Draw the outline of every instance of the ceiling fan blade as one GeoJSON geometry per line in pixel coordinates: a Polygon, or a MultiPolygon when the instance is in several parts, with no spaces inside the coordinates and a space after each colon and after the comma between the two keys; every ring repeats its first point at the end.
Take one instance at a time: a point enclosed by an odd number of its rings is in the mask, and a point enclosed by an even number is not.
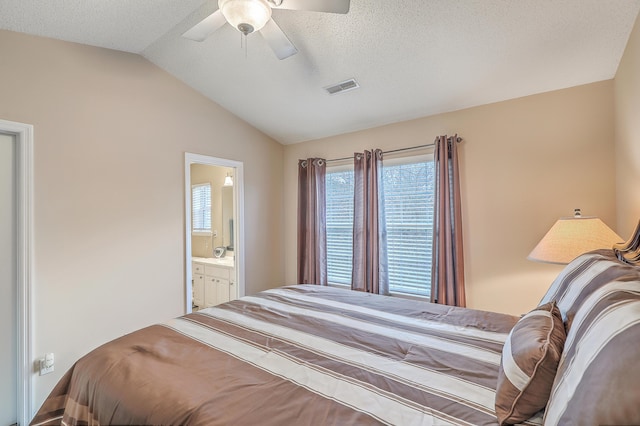
{"type": "Polygon", "coordinates": [[[348,13],[350,5],[350,0],[268,0],[272,7],[276,9],[302,10],[324,12],[344,14],[348,13]]]}
{"type": "Polygon", "coordinates": [[[219,10],[210,15],[182,34],[182,37],[196,41],[202,42],[227,22],[221,11],[219,10]]]}
{"type": "Polygon", "coordinates": [[[282,60],[287,58],[297,53],[298,51],[274,20],[270,19],[260,31],[260,33],[279,59],[282,60]]]}

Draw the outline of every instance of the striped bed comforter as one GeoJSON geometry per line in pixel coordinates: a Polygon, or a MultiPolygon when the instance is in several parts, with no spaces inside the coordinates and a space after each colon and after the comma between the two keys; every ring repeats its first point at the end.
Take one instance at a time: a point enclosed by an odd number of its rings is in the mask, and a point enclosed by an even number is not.
{"type": "Polygon", "coordinates": [[[299,285],[270,290],[181,317],[134,332],[106,344],[80,359],[60,381],[33,420],[32,424],[75,424],[330,425],[392,424],[397,425],[441,425],[448,424],[495,425],[494,398],[502,345],[518,317],[311,285],[299,285]]]}

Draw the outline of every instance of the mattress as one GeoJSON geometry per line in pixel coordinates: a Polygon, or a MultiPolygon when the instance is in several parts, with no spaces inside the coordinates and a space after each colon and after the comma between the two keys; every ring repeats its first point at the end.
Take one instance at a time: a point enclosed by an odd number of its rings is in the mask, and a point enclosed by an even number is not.
{"type": "MultiPolygon", "coordinates": [[[[83,357],[64,375],[34,418],[32,424],[79,424],[304,425],[354,425],[377,424],[414,425],[497,425],[494,409],[496,384],[502,349],[509,332],[519,319],[513,316],[313,285],[298,285],[274,289],[206,309],[142,329],[105,344],[83,357]]],[[[530,423],[541,423],[541,416],[536,416],[530,423]]]]}

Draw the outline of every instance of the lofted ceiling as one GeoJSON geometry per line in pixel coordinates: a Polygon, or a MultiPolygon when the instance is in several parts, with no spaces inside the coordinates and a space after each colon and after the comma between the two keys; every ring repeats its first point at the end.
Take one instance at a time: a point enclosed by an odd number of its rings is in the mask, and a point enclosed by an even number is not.
{"type": "Polygon", "coordinates": [[[202,43],[181,38],[181,34],[217,9],[217,0],[0,0],[0,28],[139,54],[283,144],[296,143],[420,117],[613,78],[640,8],[640,0],[352,0],[348,15],[274,9],[273,17],[300,53],[284,60],[278,60],[259,33],[250,34],[242,48],[240,33],[227,24],[202,43]],[[323,88],[343,81],[355,77],[361,88],[329,96],[323,88]]]}

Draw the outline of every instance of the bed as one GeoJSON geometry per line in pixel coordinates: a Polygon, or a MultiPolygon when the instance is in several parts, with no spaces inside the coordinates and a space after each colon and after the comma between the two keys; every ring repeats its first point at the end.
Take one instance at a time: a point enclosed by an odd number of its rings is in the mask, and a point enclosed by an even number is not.
{"type": "Polygon", "coordinates": [[[536,309],[521,317],[311,285],[285,286],[206,309],[139,330],[101,346],[77,361],[58,383],[33,419],[32,425],[49,424],[338,425],[392,424],[399,425],[491,425],[521,422],[525,424],[599,424],[640,424],[639,368],[640,350],[640,274],[637,267],[626,266],[606,250],[581,256],[565,268],[536,309]],[[616,313],[614,322],[600,323],[602,311],[616,313]],[[589,332],[593,327],[598,333],[594,342],[589,332]]]}

